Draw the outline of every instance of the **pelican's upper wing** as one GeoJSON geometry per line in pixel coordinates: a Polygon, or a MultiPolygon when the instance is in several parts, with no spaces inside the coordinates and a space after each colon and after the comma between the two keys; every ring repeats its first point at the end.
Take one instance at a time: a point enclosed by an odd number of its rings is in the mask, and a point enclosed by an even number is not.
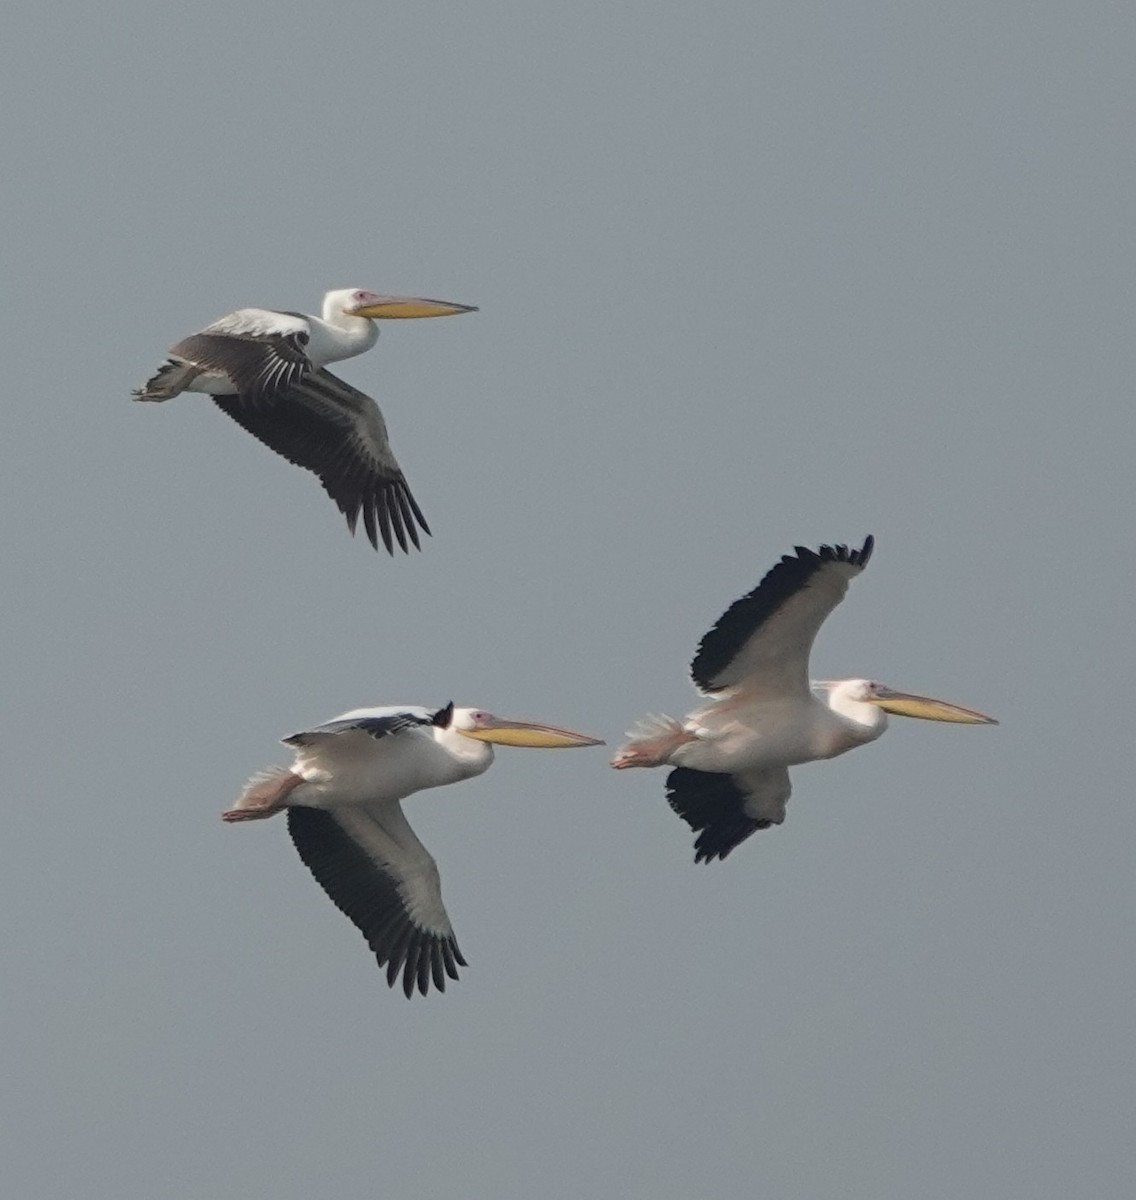
{"type": "Polygon", "coordinates": [[[322,368],[267,400],[259,394],[214,395],[215,403],[257,439],[296,465],[314,472],[344,515],[353,534],[361,511],[367,536],[376,550],[380,534],[386,550],[392,554],[394,539],[405,553],[409,542],[420,549],[418,531],[431,532],[390,449],[385,422],[373,399],[322,368]]]}
{"type": "Polygon", "coordinates": [[[432,980],[437,991],[444,991],[446,978],[458,979],[457,967],[465,964],[442,900],[437,865],[412,830],[397,801],[363,806],[346,806],[328,810],[293,807],[288,810],[289,833],[300,856],[331,900],[361,931],[380,966],[386,966],[388,983],[393,987],[401,972],[405,995],[410,998],[416,986],[425,995],[432,980]]]}
{"type": "Polygon", "coordinates": [[[867,565],[875,540],[869,535],[860,549],[823,545],[816,551],[797,546],[795,556],[784,556],[751,592],[734,602],[702,640],[691,666],[692,679],[703,692],[712,693],[736,686],[763,693],[808,694],[808,658],[815,636],[826,617],[843,598],[849,582],[867,565]]]}
{"type": "Polygon", "coordinates": [[[314,369],[308,357],[309,323],[302,314],[253,308],[238,310],[171,346],[170,355],[199,367],[203,371],[219,372],[228,376],[237,391],[246,397],[272,397],[298,382],[314,369]]]}
{"type": "Polygon", "coordinates": [[[695,841],[695,862],[726,858],[731,850],[755,832],[783,822],[791,787],[787,767],[777,767],[734,775],[714,773],[679,767],[671,771],[666,780],[667,799],[671,807],[699,835],[695,841]]]}
{"type": "Polygon", "coordinates": [[[299,747],[309,746],[325,738],[355,731],[359,731],[377,739],[415,729],[432,726],[448,728],[452,719],[454,706],[452,701],[435,712],[421,707],[360,709],[282,739],[283,744],[299,747]]]}

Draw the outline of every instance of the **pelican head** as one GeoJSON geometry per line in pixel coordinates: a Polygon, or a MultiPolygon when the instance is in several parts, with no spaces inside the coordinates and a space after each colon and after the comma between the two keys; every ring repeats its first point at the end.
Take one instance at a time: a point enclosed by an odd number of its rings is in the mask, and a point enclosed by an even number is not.
{"type": "Polygon", "coordinates": [[[414,297],[383,295],[361,289],[344,289],[330,292],[325,297],[325,315],[329,310],[349,316],[371,319],[407,319],[445,316],[477,311],[476,307],[450,302],[414,297]]]}
{"type": "Polygon", "coordinates": [[[450,728],[467,737],[485,742],[517,747],[546,748],[564,748],[603,745],[601,740],[552,726],[498,717],[483,710],[471,708],[454,708],[450,728]]]}
{"type": "Polygon", "coordinates": [[[820,681],[812,686],[827,690],[829,706],[839,712],[840,701],[874,705],[886,713],[920,719],[944,722],[975,724],[998,724],[997,720],[981,713],[937,699],[894,689],[878,681],[862,679],[835,681],[820,681]]]}

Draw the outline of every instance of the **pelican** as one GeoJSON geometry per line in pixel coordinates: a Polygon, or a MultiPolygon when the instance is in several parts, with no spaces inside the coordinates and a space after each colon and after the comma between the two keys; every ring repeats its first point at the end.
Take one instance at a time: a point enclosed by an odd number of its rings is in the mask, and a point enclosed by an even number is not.
{"type": "Polygon", "coordinates": [[[431,532],[391,451],[384,418],[374,400],[325,370],[326,365],[370,350],[379,336],[375,320],[438,317],[476,311],[472,306],[421,298],[381,295],[361,289],[340,289],[326,293],[321,316],[246,307],[229,314],[171,346],[168,359],[133,396],[136,400],[161,402],[187,391],[209,394],[220,408],[264,444],[293,463],[315,473],[346,519],[353,534],[361,511],[368,539],[377,550],[380,535],[389,554],[395,539],[405,553],[409,542],[420,549],[418,531],[431,532]]]}
{"type": "Polygon", "coordinates": [[[602,745],[598,739],[551,726],[501,718],[477,708],[455,708],[452,702],[435,711],[414,705],[357,709],[283,739],[296,755],[290,768],[274,767],[251,778],[234,807],[221,814],[226,823],[262,819],[287,808],[289,832],[299,855],[329,897],[363,934],[393,988],[400,973],[407,998],[416,988],[425,996],[432,980],[437,991],[445,991],[445,978],[458,979],[457,967],[466,965],[442,900],[437,865],[408,824],[399,801],[417,791],[458,782],[484,773],[494,760],[493,744],[522,747],[561,748],[602,745]]]}
{"type": "Polygon", "coordinates": [[[982,713],[861,678],[809,683],[809,653],[820,627],[871,558],[875,539],[868,535],[860,549],[823,545],[816,551],[799,546],[771,569],[754,589],[731,605],[701,642],[690,668],[694,684],[711,702],[690,714],[683,723],[666,716],[648,716],[632,730],[610,764],[617,769],[672,765],[666,784],[669,805],[696,833],[695,862],[722,859],[754,832],[782,823],[791,789],[788,767],[839,755],[880,738],[887,727],[888,714],[963,724],[998,724],[982,713]]]}

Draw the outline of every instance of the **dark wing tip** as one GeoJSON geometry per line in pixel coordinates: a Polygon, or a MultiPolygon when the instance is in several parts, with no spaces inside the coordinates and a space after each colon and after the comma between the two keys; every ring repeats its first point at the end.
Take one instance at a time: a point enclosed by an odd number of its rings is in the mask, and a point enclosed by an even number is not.
{"type": "Polygon", "coordinates": [[[666,798],[673,811],[685,821],[698,836],[694,843],[696,863],[724,859],[737,846],[755,832],[772,827],[773,822],[767,819],[755,819],[747,815],[744,808],[747,797],[730,775],[679,767],[671,771],[666,780],[666,798]]]}
{"type": "Polygon", "coordinates": [[[430,529],[402,476],[356,483],[325,473],[320,476],[323,486],[336,502],[347,522],[350,531],[354,536],[361,512],[367,538],[374,549],[378,551],[380,540],[387,553],[393,556],[396,541],[400,551],[408,554],[411,547],[421,551],[420,532],[432,537],[430,529]]]}
{"type": "MultiPolygon", "coordinates": [[[[816,552],[804,547],[795,547],[798,558],[808,562],[827,562],[844,563],[862,568],[866,565],[872,554],[875,543],[874,535],[868,534],[859,549],[850,549],[846,544],[828,545],[821,545],[816,552]]],[[[792,562],[792,558],[786,557],[782,562],[792,562]]]]}
{"type": "Polygon", "coordinates": [[[432,719],[432,724],[443,729],[448,729],[452,722],[454,711],[454,702],[451,700],[447,705],[441,708],[434,713],[432,719]]]}
{"type": "MultiPolygon", "coordinates": [[[[431,984],[438,993],[445,993],[447,978],[454,981],[459,979],[457,967],[467,965],[458,948],[454,938],[431,934],[407,952],[405,960],[401,965],[403,994],[409,999],[414,997],[415,991],[424,996],[428,994],[431,984]]],[[[398,983],[399,966],[392,964],[392,968],[388,968],[388,982],[392,988],[398,983]]]]}
{"type": "Polygon", "coordinates": [[[410,1000],[416,992],[424,996],[429,993],[431,984],[438,993],[445,993],[447,978],[455,981],[459,979],[457,965],[467,965],[458,948],[454,938],[433,934],[419,936],[406,950],[404,959],[402,954],[386,963],[377,951],[379,966],[387,965],[387,980],[392,989],[398,984],[398,977],[401,970],[403,994],[410,1000]]]}
{"type": "Polygon", "coordinates": [[[409,917],[395,882],[348,834],[329,811],[296,806],[288,809],[288,828],[296,850],[326,894],[363,935],[392,989],[397,985],[401,974],[404,994],[410,998],[416,989],[425,996],[432,981],[438,991],[444,991],[445,978],[458,979],[457,965],[466,966],[453,934],[438,933],[418,926],[409,917]]]}
{"type": "Polygon", "coordinates": [[[865,567],[871,556],[874,546],[874,539],[873,535],[867,535],[861,547],[857,549],[841,544],[834,547],[821,547],[822,552],[830,552],[823,555],[827,561],[842,562],[861,569],[865,567]]]}
{"type": "Polygon", "coordinates": [[[707,692],[716,691],[713,679],[728,666],[743,644],[792,597],[827,563],[845,563],[863,569],[871,555],[875,539],[869,534],[860,550],[850,549],[845,545],[822,545],[816,550],[803,546],[794,546],[794,554],[784,555],[762,578],[756,587],[733,603],[702,639],[691,664],[691,675],[697,687],[707,692]]]}

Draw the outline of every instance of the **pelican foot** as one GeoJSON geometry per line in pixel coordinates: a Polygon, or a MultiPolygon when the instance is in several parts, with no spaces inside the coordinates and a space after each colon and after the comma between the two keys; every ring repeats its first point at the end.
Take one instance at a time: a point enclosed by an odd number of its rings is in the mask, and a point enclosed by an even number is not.
{"type": "Polygon", "coordinates": [[[222,820],[228,823],[269,818],[286,807],[287,796],[304,781],[302,777],[285,768],[274,768],[252,778],[234,807],[222,813],[222,820]]]}
{"type": "Polygon", "coordinates": [[[268,818],[283,810],[286,805],[267,805],[262,807],[252,808],[235,808],[225,811],[221,814],[223,822],[230,823],[264,819],[268,818]]]}
{"type": "Polygon", "coordinates": [[[609,765],[618,770],[636,767],[652,767],[661,765],[662,760],[645,752],[638,746],[628,746],[622,748],[612,759],[609,765]]]}

